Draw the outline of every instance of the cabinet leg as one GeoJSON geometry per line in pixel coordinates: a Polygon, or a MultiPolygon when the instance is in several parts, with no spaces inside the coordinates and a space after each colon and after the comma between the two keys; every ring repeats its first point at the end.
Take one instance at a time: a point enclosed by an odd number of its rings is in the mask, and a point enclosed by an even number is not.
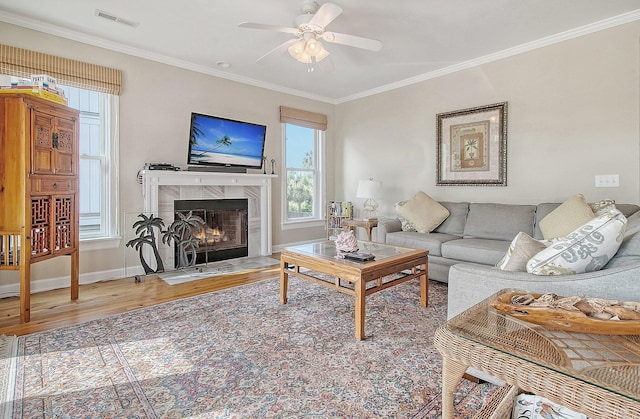
{"type": "Polygon", "coordinates": [[[30,263],[24,263],[20,268],[20,319],[21,323],[26,323],[30,321],[30,263]]]}
{"type": "Polygon", "coordinates": [[[71,282],[70,286],[71,292],[71,299],[74,300],[78,299],[79,295],[79,251],[77,250],[71,254],[71,282]]]}

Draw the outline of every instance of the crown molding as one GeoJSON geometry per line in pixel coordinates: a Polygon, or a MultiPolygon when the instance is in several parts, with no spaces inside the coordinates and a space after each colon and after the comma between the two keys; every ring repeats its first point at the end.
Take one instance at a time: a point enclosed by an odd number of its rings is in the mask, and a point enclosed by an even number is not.
{"type": "Polygon", "coordinates": [[[282,93],[336,105],[404,87],[516,55],[628,23],[640,20],[640,9],[630,12],[527,43],[450,66],[434,71],[337,99],[316,95],[270,83],[213,69],[209,67],[155,53],[68,29],[4,11],[0,11],[0,21],[102,48],[165,64],[232,81],[282,93]]]}
{"type": "Polygon", "coordinates": [[[334,101],[334,105],[347,102],[407,86],[453,73],[502,59],[520,54],[593,33],[639,20],[640,20],[640,9],[590,24],[524,44],[450,66],[431,72],[423,74],[352,95],[343,97],[334,101]]]}
{"type": "Polygon", "coordinates": [[[4,11],[0,10],[0,21],[52,35],[129,55],[212,76],[240,83],[296,96],[333,104],[334,99],[324,97],[266,82],[221,71],[202,65],[137,48],[68,29],[4,11]]]}

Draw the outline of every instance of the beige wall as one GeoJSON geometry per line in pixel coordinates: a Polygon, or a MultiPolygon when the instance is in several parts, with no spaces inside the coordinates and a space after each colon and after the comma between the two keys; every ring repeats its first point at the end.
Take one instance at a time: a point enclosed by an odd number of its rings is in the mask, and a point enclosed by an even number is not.
{"type": "MultiPolygon", "coordinates": [[[[123,89],[120,98],[120,214],[142,211],[143,205],[140,185],[136,181],[136,175],[146,162],[166,162],[185,167],[190,116],[193,111],[268,125],[265,155],[276,160],[276,170],[281,169],[281,132],[279,120],[279,106],[283,105],[327,114],[329,119],[328,143],[333,144],[333,105],[234,82],[52,36],[0,22],[0,43],[6,44],[116,68],[123,71],[123,89]]],[[[299,242],[325,237],[324,228],[282,230],[280,213],[281,177],[273,183],[273,245],[299,242]]],[[[123,266],[124,252],[122,245],[116,249],[80,252],[80,275],[98,271],[109,271],[123,266]]],[[[33,279],[67,276],[69,272],[69,259],[64,257],[33,265],[33,279]]],[[[0,272],[0,286],[18,281],[14,272],[0,272]]],[[[333,164],[328,172],[328,196],[334,196],[333,164]]],[[[327,148],[332,153],[332,145],[327,148]]]]}
{"type": "Polygon", "coordinates": [[[588,200],[612,198],[620,202],[638,203],[640,190],[639,167],[639,46],[640,22],[634,22],[441,77],[336,106],[338,125],[336,151],[336,192],[339,199],[353,199],[360,210],[363,200],[354,199],[358,180],[372,177],[383,182],[384,198],[379,199],[379,214],[392,214],[394,202],[410,197],[420,189],[440,200],[517,203],[560,202],[575,193],[583,193],[588,200]],[[436,114],[504,101],[508,101],[508,187],[436,186],[436,114]],[[620,188],[594,188],[594,176],[600,174],[620,174],[620,188]]]}
{"type": "MultiPolygon", "coordinates": [[[[268,124],[267,155],[280,161],[280,126],[278,120],[278,106],[284,105],[328,114],[330,127],[327,133],[328,168],[327,199],[353,200],[360,209],[362,201],[355,198],[357,180],[373,177],[384,182],[384,197],[379,200],[381,214],[393,214],[392,204],[422,189],[438,199],[483,202],[528,203],[562,200],[574,193],[583,193],[589,201],[609,197],[621,202],[639,203],[640,199],[639,138],[639,21],[452,74],[339,105],[333,105],[237,83],[122,54],[6,24],[0,22],[0,42],[12,45],[122,69],[124,86],[120,102],[120,212],[136,212],[142,208],[142,199],[135,175],[146,161],[164,161],[185,166],[189,114],[194,111],[268,124]],[[503,101],[509,102],[508,131],[508,187],[435,186],[435,114],[503,101]],[[598,174],[620,174],[620,188],[594,188],[594,177],[598,174]]],[[[283,231],[280,227],[280,179],[274,187],[274,246],[325,237],[324,228],[283,231]]],[[[123,246],[112,250],[81,252],[81,275],[123,267],[123,246]]],[[[68,259],[60,258],[34,265],[34,280],[68,275],[68,259]]],[[[17,275],[1,272],[0,286],[17,282],[17,275]]]]}

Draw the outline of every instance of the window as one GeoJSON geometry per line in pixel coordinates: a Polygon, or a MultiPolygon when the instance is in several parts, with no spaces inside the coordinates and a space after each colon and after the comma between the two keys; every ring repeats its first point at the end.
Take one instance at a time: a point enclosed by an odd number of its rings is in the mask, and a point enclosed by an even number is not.
{"type": "Polygon", "coordinates": [[[286,181],[284,185],[285,190],[282,195],[284,197],[283,210],[284,223],[296,223],[323,220],[322,202],[324,179],[323,163],[324,155],[324,131],[316,129],[298,126],[293,124],[283,123],[283,159],[285,166],[286,181]]]}
{"type": "Polygon", "coordinates": [[[116,116],[118,111],[118,96],[72,87],[60,86],[64,91],[68,99],[68,106],[80,110],[80,130],[79,137],[80,171],[79,175],[80,234],[81,239],[90,239],[111,237],[117,235],[117,164],[118,160],[116,116]]]}

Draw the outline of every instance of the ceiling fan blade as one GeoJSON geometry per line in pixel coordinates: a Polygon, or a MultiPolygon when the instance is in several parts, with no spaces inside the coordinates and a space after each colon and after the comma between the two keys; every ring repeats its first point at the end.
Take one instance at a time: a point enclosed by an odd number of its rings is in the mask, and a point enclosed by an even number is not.
{"type": "Polygon", "coordinates": [[[298,41],[297,37],[296,39],[291,39],[279,45],[262,56],[256,60],[256,63],[259,63],[264,59],[273,54],[286,51],[289,46],[298,41]]]}
{"type": "Polygon", "coordinates": [[[319,27],[324,28],[342,13],[343,9],[339,6],[335,4],[331,3],[324,3],[318,10],[309,22],[309,25],[314,25],[319,27]]]}
{"type": "Polygon", "coordinates": [[[287,33],[294,34],[299,34],[299,29],[291,27],[286,27],[264,24],[248,22],[243,22],[239,24],[239,27],[246,28],[259,29],[268,30],[287,33]]]}
{"type": "Polygon", "coordinates": [[[377,51],[381,50],[382,46],[382,42],[374,39],[360,37],[352,35],[345,34],[333,32],[325,32],[322,34],[322,38],[327,41],[333,43],[345,45],[358,48],[361,48],[373,51],[377,51]]]}

